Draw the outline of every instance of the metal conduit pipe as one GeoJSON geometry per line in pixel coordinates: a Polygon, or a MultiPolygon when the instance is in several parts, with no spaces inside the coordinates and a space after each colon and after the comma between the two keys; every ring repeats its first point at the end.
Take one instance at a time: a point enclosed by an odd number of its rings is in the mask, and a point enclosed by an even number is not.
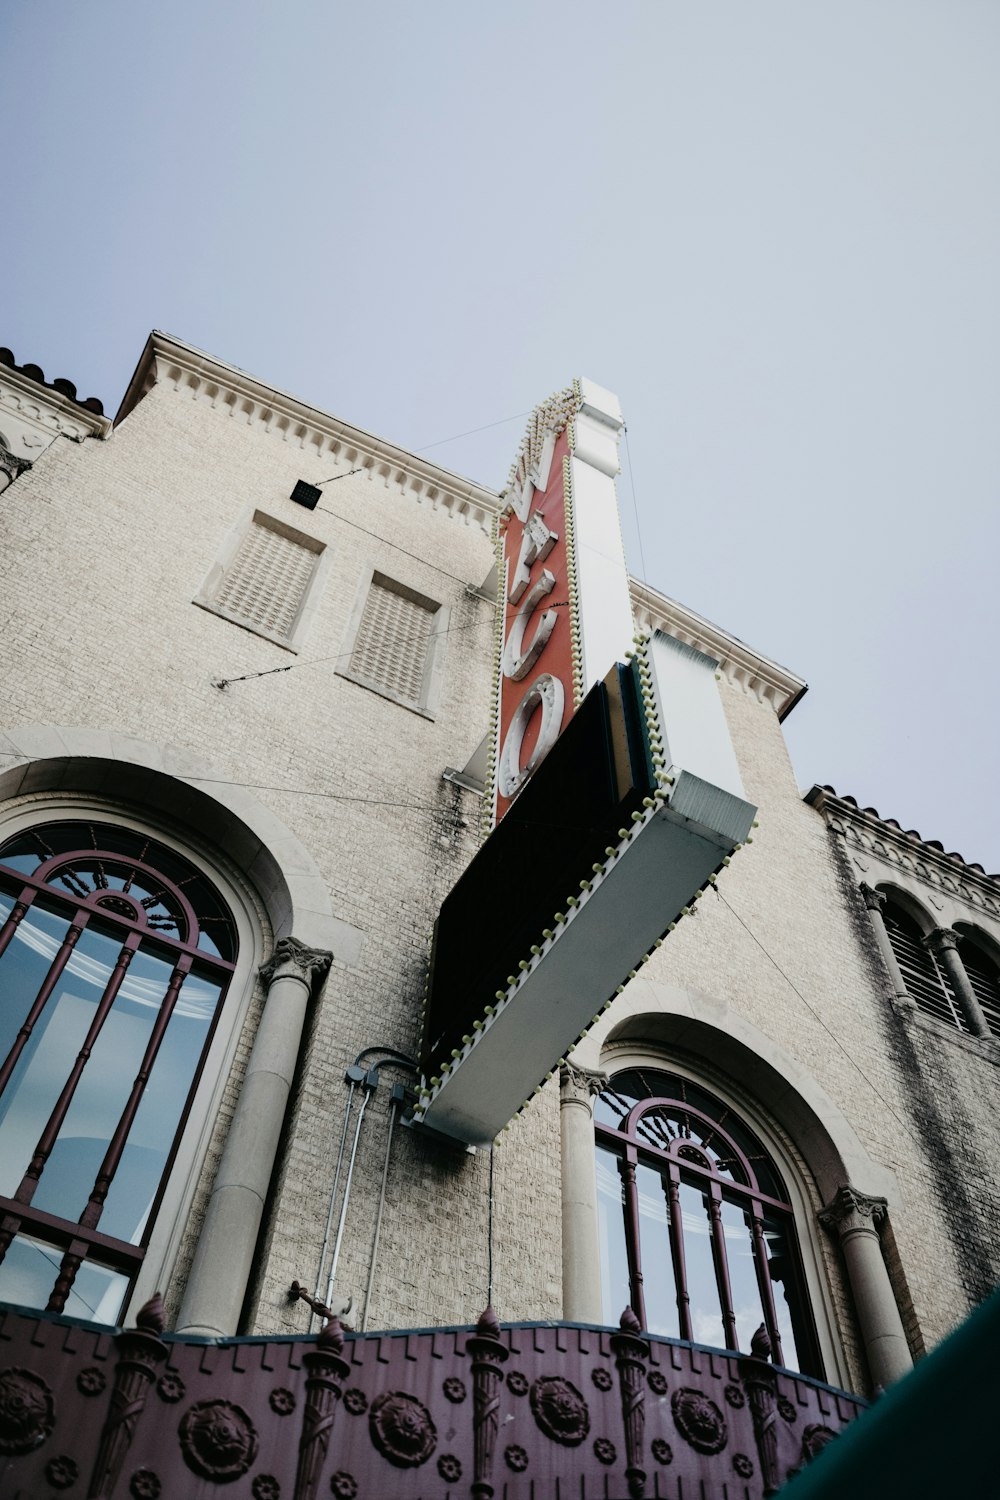
{"type": "Polygon", "coordinates": [[[402,1087],[398,1085],[394,1088],[390,1103],[389,1122],[373,1241],[361,1323],[361,1332],[367,1331],[369,1310],[376,1270],[378,1252],[382,1222],[393,1132],[401,1099],[402,1087]]]}
{"type": "Polygon", "coordinates": [[[366,1088],[357,1116],[357,1122],[348,1167],[338,1227],[324,1301],[329,1305],[334,1283],[345,1226],[350,1197],[354,1169],[365,1110],[372,1095],[374,1089],[366,1088]]]}
{"type": "MultiPolygon", "coordinates": [[[[323,1275],[332,1227],[348,1131],[356,1087],[356,1082],[348,1073],[349,1092],[337,1158],[334,1178],[330,1196],[323,1240],[317,1271],[314,1293],[314,1297],[318,1300],[321,1295],[323,1284],[323,1275]]],[[[317,1314],[310,1312],[309,1332],[313,1332],[313,1322],[317,1314]]]]}
{"type": "MultiPolygon", "coordinates": [[[[336,1204],[356,1089],[359,1083],[364,1086],[365,1093],[358,1113],[331,1264],[327,1281],[324,1302],[330,1305],[347,1216],[355,1165],[365,1109],[371,1096],[379,1082],[379,1068],[383,1066],[403,1067],[417,1075],[418,1065],[408,1055],[389,1047],[374,1045],[361,1050],[345,1076],[349,1091],[330,1198],[314,1296],[319,1300],[323,1284],[323,1274],[336,1204]],[[372,1054],[381,1054],[376,1062],[366,1069],[362,1068],[362,1060],[372,1054]]],[[[375,1234],[363,1315],[366,1320],[380,1235],[392,1134],[402,1095],[394,1088],[390,1111],[390,1120],[378,1207],[375,1234]]],[[[315,1314],[311,1313],[309,1327],[311,1333],[315,1314]]]]}

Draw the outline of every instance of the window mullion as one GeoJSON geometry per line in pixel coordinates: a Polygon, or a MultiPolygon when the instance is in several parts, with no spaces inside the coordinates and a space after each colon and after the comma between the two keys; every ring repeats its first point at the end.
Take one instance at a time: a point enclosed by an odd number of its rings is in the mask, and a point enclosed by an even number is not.
{"type": "Polygon", "coordinates": [[[739,1347],[725,1244],[725,1238],[721,1215],[722,1203],[721,1190],[716,1182],[709,1183],[709,1218],[714,1262],[722,1312],[723,1325],[727,1348],[735,1349],[739,1347]]]}
{"type": "Polygon", "coordinates": [[[120,1161],[167,1027],[174,1010],[182,983],[190,971],[192,962],[190,956],[184,955],[174,969],[150,1035],[140,1067],[96,1178],[93,1190],[79,1221],[81,1225],[94,1229],[99,1221],[111,1183],[120,1161]]]}
{"type": "Polygon", "coordinates": [[[48,971],[28,1014],[0,1068],[0,1095],[5,1088],[20,1056],[71,955],[74,948],[89,920],[89,913],[83,912],[78,914],[67,930],[60,946],[53,958],[48,971]]]}
{"type": "Polygon", "coordinates": [[[46,1311],[58,1313],[63,1311],[67,1297],[72,1289],[78,1271],[88,1249],[87,1241],[80,1239],[73,1239],[62,1257],[57,1277],[46,1307],[46,1311]]]}
{"type": "Polygon", "coordinates": [[[643,1291],[643,1277],[640,1258],[640,1225],[636,1179],[636,1162],[631,1152],[627,1158],[619,1158],[618,1165],[623,1184],[625,1218],[627,1231],[626,1238],[632,1306],[641,1326],[645,1328],[645,1305],[643,1291]]]}
{"type": "Polygon", "coordinates": [[[689,1295],[687,1283],[682,1213],[679,1197],[679,1173],[677,1168],[671,1164],[666,1175],[667,1200],[670,1226],[670,1242],[673,1261],[679,1321],[680,1336],[690,1341],[693,1337],[689,1295]]]}
{"type": "Polygon", "coordinates": [[[36,1147],[34,1155],[14,1196],[18,1202],[31,1203],[43,1168],[55,1144],[83,1072],[96,1040],[119,991],[129,964],[140,943],[140,934],[134,933],[127,937],[112,971],[82,1046],[36,1147]]]}
{"type": "Polygon", "coordinates": [[[21,921],[26,914],[34,893],[30,887],[24,889],[14,905],[6,920],[0,928],[0,957],[2,955],[13,938],[21,921]]]}
{"type": "Polygon", "coordinates": [[[751,1223],[754,1264],[765,1317],[765,1323],[772,1347],[772,1356],[775,1364],[783,1366],[784,1360],[769,1269],[769,1261],[759,1200],[753,1199],[751,1211],[751,1223]]]}

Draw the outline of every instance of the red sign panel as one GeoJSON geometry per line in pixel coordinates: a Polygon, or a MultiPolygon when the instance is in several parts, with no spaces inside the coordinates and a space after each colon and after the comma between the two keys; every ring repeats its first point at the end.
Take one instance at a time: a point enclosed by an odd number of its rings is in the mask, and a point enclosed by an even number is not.
{"type": "Polygon", "coordinates": [[[525,476],[501,525],[502,550],[500,568],[501,601],[504,613],[500,670],[495,805],[495,822],[499,822],[526,781],[551,747],[576,707],[574,687],[574,637],[571,602],[575,588],[571,555],[571,517],[564,460],[570,454],[567,428],[545,444],[541,462],[549,460],[546,474],[538,466],[525,476]]]}

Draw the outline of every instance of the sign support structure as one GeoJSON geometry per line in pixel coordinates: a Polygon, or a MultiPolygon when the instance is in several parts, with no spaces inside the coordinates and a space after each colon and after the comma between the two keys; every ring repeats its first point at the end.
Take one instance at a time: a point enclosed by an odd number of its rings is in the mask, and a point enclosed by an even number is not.
{"type": "Polygon", "coordinates": [[[635,637],[614,484],[622,419],[615,396],[581,379],[537,408],[511,475],[498,532],[498,614],[484,844],[444,902],[436,925],[423,1021],[421,1086],[414,1121],[467,1144],[486,1145],[518,1114],[750,835],[756,810],[745,798],[719,692],[716,660],[662,633],[635,637]]]}

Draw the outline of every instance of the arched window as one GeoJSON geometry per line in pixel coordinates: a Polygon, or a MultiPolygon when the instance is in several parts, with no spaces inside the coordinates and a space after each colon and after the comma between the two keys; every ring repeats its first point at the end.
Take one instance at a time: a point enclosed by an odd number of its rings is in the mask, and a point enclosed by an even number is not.
{"type": "Polygon", "coordinates": [[[886,902],[883,914],[886,929],[908,993],[920,1009],[939,1020],[968,1033],[968,1023],[952,987],[949,975],[935,954],[924,944],[922,931],[916,920],[899,904],[890,897],[886,902]]]}
{"type": "Polygon", "coordinates": [[[605,1321],[616,1321],[622,1306],[630,1303],[649,1332],[749,1352],[752,1333],[764,1322],[770,1335],[775,1362],[817,1377],[824,1375],[806,1293],[790,1201],[776,1165],[757,1137],[730,1107],[702,1087],[673,1073],[636,1067],[616,1075],[594,1104],[605,1321]]]}
{"type": "Polygon", "coordinates": [[[1000,967],[984,942],[980,940],[974,928],[958,922],[954,928],[960,937],[958,951],[964,968],[990,1030],[994,1037],[1000,1038],[1000,967]]]}
{"type": "Polygon", "coordinates": [[[237,930],[232,914],[206,875],[185,857],[143,833],[95,818],[46,823],[14,835],[0,849],[0,1299],[113,1323],[140,1268],[167,1174],[236,960],[237,930]]]}

